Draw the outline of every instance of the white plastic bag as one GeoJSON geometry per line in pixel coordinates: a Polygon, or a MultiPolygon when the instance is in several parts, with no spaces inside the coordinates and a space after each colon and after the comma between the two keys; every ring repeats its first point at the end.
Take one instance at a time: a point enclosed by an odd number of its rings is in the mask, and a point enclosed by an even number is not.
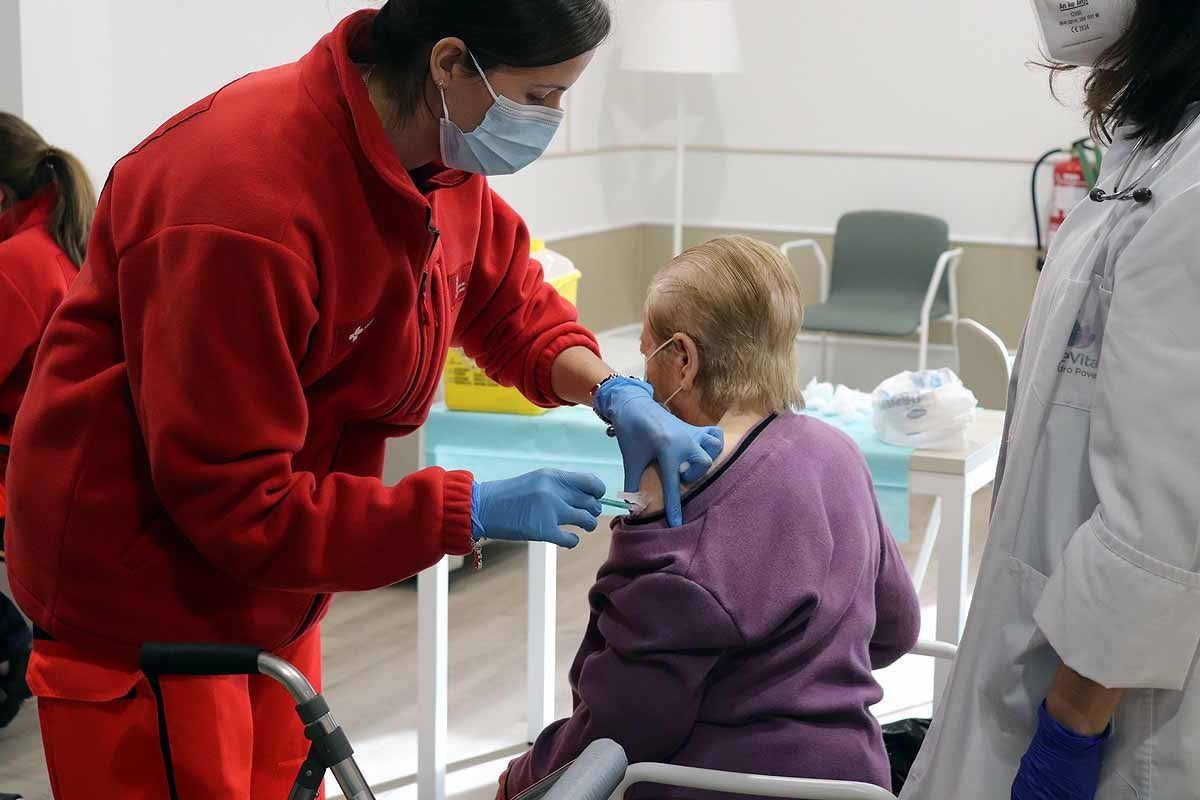
{"type": "Polygon", "coordinates": [[[886,380],[878,386],[873,394],[873,420],[876,431],[882,441],[889,444],[920,449],[958,450],[967,448],[966,431],[976,415],[977,399],[950,368],[917,372],[903,372],[886,380]]]}

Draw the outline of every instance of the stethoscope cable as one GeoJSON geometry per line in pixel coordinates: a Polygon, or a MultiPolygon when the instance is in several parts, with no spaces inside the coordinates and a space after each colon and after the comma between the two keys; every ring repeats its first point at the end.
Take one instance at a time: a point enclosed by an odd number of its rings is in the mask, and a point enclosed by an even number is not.
{"type": "Polygon", "coordinates": [[[1139,204],[1149,203],[1154,197],[1151,188],[1141,185],[1149,176],[1173,157],[1182,145],[1183,137],[1194,125],[1200,115],[1197,115],[1169,140],[1149,166],[1123,190],[1120,188],[1133,164],[1146,147],[1149,136],[1142,136],[1116,179],[1113,193],[1107,193],[1099,186],[1088,195],[1092,201],[1099,203],[1115,200],[1122,202],[1132,200],[1139,204]]]}

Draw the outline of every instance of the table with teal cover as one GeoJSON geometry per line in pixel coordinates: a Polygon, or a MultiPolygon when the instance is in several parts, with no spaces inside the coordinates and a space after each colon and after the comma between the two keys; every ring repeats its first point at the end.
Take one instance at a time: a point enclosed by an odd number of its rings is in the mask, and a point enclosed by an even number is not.
{"type": "Polygon", "coordinates": [[[862,415],[851,421],[844,420],[837,416],[812,413],[813,416],[837,428],[854,440],[862,451],[870,469],[883,520],[896,540],[901,543],[907,543],[910,538],[909,504],[910,492],[910,460],[914,449],[886,444],[877,436],[870,416],[862,415]]]}
{"type": "MultiPolygon", "coordinates": [[[[481,481],[509,478],[543,467],[596,474],[607,485],[610,498],[623,489],[623,467],[616,441],[606,435],[606,427],[588,407],[558,408],[540,416],[529,416],[452,411],[440,404],[433,408],[423,431],[425,465],[470,471],[481,481]]],[[[848,434],[862,449],[871,471],[884,520],[898,542],[909,541],[909,460],[913,450],[884,444],[877,437],[868,416],[849,423],[835,416],[813,415],[848,434]]]]}
{"type": "Polygon", "coordinates": [[[623,490],[623,469],[617,442],[606,434],[606,426],[589,407],[565,407],[552,410],[540,416],[452,411],[440,403],[432,409],[423,430],[425,464],[451,470],[469,470],[480,482],[512,477],[545,467],[595,474],[603,480],[611,497],[623,490]]]}

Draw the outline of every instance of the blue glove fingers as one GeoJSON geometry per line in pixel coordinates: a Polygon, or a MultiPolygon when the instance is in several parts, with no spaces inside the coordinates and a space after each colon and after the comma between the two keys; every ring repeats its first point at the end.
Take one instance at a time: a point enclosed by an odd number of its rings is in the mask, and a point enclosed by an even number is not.
{"type": "Polygon", "coordinates": [[[607,490],[605,485],[600,478],[592,474],[557,471],[557,475],[563,485],[573,492],[585,495],[598,500],[604,496],[607,490]]]}
{"type": "Polygon", "coordinates": [[[578,536],[558,528],[549,528],[544,531],[540,531],[536,537],[530,541],[540,541],[549,543],[565,549],[573,549],[578,545],[580,540],[578,536]]]}
{"type": "Polygon", "coordinates": [[[602,516],[603,508],[599,501],[606,492],[606,486],[597,476],[583,473],[574,473],[558,471],[556,475],[560,482],[563,490],[560,498],[569,506],[589,513],[594,517],[602,516]]]}
{"type": "Polygon", "coordinates": [[[594,517],[600,517],[603,513],[603,507],[599,501],[593,496],[589,494],[577,491],[569,491],[563,499],[572,508],[588,514],[594,517]]]}
{"type": "Polygon", "coordinates": [[[713,460],[711,456],[697,443],[689,454],[686,460],[687,468],[683,473],[683,480],[688,483],[694,483],[704,476],[712,466],[713,460]]]}
{"type": "Polygon", "coordinates": [[[558,517],[558,521],[560,525],[571,525],[582,529],[589,532],[594,531],[598,525],[599,510],[594,514],[589,511],[567,506],[560,510],[558,517]]]}
{"type": "Polygon", "coordinates": [[[704,434],[700,440],[700,445],[705,452],[714,460],[723,452],[724,446],[724,434],[721,428],[713,426],[706,429],[704,434]]]}
{"type": "Polygon", "coordinates": [[[636,492],[640,490],[642,476],[649,465],[649,461],[641,453],[634,453],[633,448],[622,445],[621,449],[624,473],[624,492],[636,492]]]}
{"type": "Polygon", "coordinates": [[[724,449],[724,433],[719,427],[711,427],[704,430],[692,452],[686,460],[687,468],[683,475],[683,480],[688,483],[693,483],[701,479],[711,467],[714,461],[724,449]]]}
{"type": "Polygon", "coordinates": [[[680,479],[679,465],[675,464],[673,468],[666,466],[660,466],[660,472],[663,491],[663,497],[667,520],[669,527],[678,527],[682,525],[681,483],[680,479]]]}

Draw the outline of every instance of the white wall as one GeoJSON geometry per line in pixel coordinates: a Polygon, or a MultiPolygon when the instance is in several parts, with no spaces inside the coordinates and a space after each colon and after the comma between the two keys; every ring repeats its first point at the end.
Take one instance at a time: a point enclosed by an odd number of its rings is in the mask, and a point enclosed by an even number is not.
{"type": "MultiPolygon", "coordinates": [[[[1027,197],[1030,165],[1042,151],[1066,144],[1086,133],[1077,109],[1063,107],[1049,96],[1046,74],[1025,64],[1038,56],[1038,40],[1031,10],[1026,2],[986,3],[955,0],[859,0],[850,4],[825,0],[736,0],[745,66],[744,75],[687,79],[687,99],[694,113],[691,140],[703,150],[690,156],[687,219],[694,224],[775,227],[813,231],[831,230],[840,214],[853,208],[888,207],[934,213],[949,219],[955,237],[993,242],[1027,241],[1033,238],[1027,197]]],[[[647,145],[668,146],[674,142],[675,81],[665,76],[648,78],[647,145]]],[[[1064,81],[1065,97],[1077,96],[1064,81]]]]}
{"type": "Polygon", "coordinates": [[[112,25],[117,45],[114,60],[116,110],[115,143],[120,153],[124,153],[176,112],[247,73],[299,59],[345,15],[372,4],[361,0],[116,0],[112,4],[112,25]]]}
{"type": "Polygon", "coordinates": [[[21,110],[21,72],[19,22],[19,9],[18,0],[0,0],[0,111],[19,114],[21,110]]]}
{"type": "MultiPolygon", "coordinates": [[[[978,4],[936,0],[833,2],[826,0],[735,0],[746,72],[740,76],[683,78],[689,112],[686,222],[695,226],[832,232],[842,212],[877,206],[944,216],[959,241],[1026,245],[1033,240],[1027,185],[1033,161],[1044,151],[1084,135],[1076,83],[1065,79],[1060,87],[1066,106],[1049,96],[1046,73],[1027,64],[1038,57],[1038,36],[1027,3],[978,4]]],[[[670,223],[673,213],[675,77],[622,72],[615,64],[622,46],[620,5],[615,37],[568,99],[568,131],[550,156],[520,175],[493,181],[543,237],[553,238],[639,222],[670,223]]]]}
{"type": "MultiPolygon", "coordinates": [[[[53,143],[79,153],[97,184],[102,184],[112,164],[174,113],[247,72],[299,59],[342,17],[359,8],[380,5],[368,0],[213,0],[203,3],[179,0],[20,0],[27,118],[53,143]]],[[[568,98],[569,117],[546,159],[520,175],[495,181],[496,188],[526,216],[537,235],[549,236],[637,224],[655,213],[638,188],[640,154],[632,151],[645,135],[645,89],[639,76],[616,71],[610,46],[603,50],[568,98]],[[629,152],[594,152],[625,147],[629,152]]],[[[621,3],[638,0],[616,0],[618,26],[621,3]]],[[[19,0],[0,0],[14,8],[19,0]]]]}
{"type": "MultiPolygon", "coordinates": [[[[1044,74],[1025,65],[1037,55],[1037,36],[1026,3],[979,4],[936,0],[833,2],[826,0],[736,0],[746,71],[742,76],[686,79],[687,99],[692,110],[686,219],[694,225],[828,231],[845,210],[874,206],[924,211],[949,218],[955,237],[969,241],[1026,243],[1032,236],[1027,197],[1029,166],[1039,153],[1083,134],[1079,113],[1050,99],[1044,74]]],[[[342,15],[372,3],[364,0],[19,0],[24,113],[54,144],[78,151],[100,184],[112,162],[176,111],[248,71],[300,58],[342,15]]],[[[622,9],[640,0],[616,0],[617,32],[567,99],[567,121],[549,156],[519,175],[493,181],[498,190],[526,217],[536,235],[550,238],[672,218],[674,78],[622,72],[614,64],[621,44],[622,9]]]]}
{"type": "Polygon", "coordinates": [[[491,184],[524,215],[535,237],[552,239],[643,223],[659,213],[658,198],[645,190],[645,155],[640,149],[646,137],[647,85],[640,75],[619,70],[616,57],[624,22],[623,8],[640,0],[610,0],[614,8],[615,29],[611,40],[597,52],[593,62],[565,99],[566,121],[549,154],[518,175],[493,179],[491,184]]]}
{"type": "Polygon", "coordinates": [[[113,54],[115,44],[110,26],[109,0],[78,2],[71,0],[20,0],[20,34],[22,71],[22,114],[49,143],[75,152],[82,160],[97,184],[102,183],[113,158],[113,54]]]}
{"type": "Polygon", "coordinates": [[[52,143],[78,153],[99,185],[114,162],[173,114],[246,72],[298,59],[346,13],[369,4],[356,0],[208,0],[202,3],[177,0],[20,0],[24,106],[25,117],[52,143]]]}

